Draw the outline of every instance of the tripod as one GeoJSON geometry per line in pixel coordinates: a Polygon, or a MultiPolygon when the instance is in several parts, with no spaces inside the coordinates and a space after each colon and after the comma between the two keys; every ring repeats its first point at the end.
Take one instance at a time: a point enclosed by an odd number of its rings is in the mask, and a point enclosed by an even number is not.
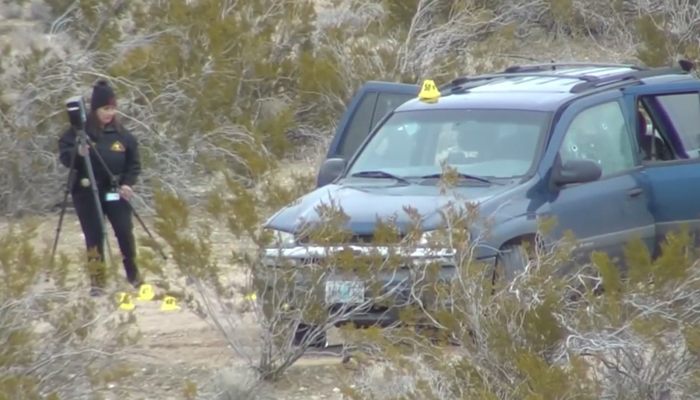
{"type": "MultiPolygon", "coordinates": [[[[58,225],[57,226],[50,261],[50,270],[53,270],[54,262],[63,221],[68,203],[68,199],[73,181],[74,168],[78,149],[88,143],[89,139],[84,129],[76,129],[76,142],[74,147],[71,152],[68,176],[64,192],[64,196],[61,208],[58,225]]],[[[89,182],[98,213],[97,215],[103,235],[103,240],[106,244],[109,259],[112,260],[111,246],[107,236],[106,225],[104,221],[104,212],[101,205],[97,183],[94,175],[94,171],[89,153],[84,156],[84,158],[89,182]]],[[[154,238],[152,234],[136,211],[128,200],[127,202],[132,212],[156,247],[159,251],[163,259],[168,260],[163,250],[154,238]]],[[[111,182],[117,182],[116,178],[109,170],[104,160],[96,150],[94,154],[104,169],[109,175],[111,182]]]]}

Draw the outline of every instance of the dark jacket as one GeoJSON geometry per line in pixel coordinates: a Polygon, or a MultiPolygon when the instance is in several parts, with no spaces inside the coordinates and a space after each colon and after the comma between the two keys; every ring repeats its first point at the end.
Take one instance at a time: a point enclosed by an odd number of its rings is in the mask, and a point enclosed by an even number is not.
{"type": "MultiPolygon", "coordinates": [[[[135,185],[140,174],[141,170],[138,142],[130,132],[124,128],[117,130],[113,125],[107,125],[97,137],[89,136],[90,142],[90,159],[99,191],[109,191],[117,188],[113,186],[127,185],[131,186],[135,185]],[[107,171],[95,153],[99,154],[107,167],[107,171]],[[117,182],[111,182],[110,176],[114,176],[117,182]]],[[[77,145],[76,132],[70,127],[59,139],[59,159],[64,166],[70,168],[71,155],[77,145]]],[[[73,169],[77,172],[73,181],[72,192],[81,188],[80,180],[88,177],[85,158],[76,151],[73,169]]]]}

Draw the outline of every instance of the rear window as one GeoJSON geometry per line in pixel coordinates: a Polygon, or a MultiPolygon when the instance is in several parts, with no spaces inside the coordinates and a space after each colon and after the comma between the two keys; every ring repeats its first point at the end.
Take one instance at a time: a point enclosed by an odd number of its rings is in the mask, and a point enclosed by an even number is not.
{"type": "Polygon", "coordinates": [[[685,149],[691,157],[698,157],[700,148],[700,94],[696,93],[687,93],[683,94],[664,95],[656,97],[672,121],[681,138],[685,149]]]}

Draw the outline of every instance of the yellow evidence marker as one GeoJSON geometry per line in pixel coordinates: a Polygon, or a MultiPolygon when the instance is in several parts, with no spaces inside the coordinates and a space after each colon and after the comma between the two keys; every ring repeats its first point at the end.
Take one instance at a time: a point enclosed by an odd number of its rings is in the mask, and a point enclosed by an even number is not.
{"type": "Polygon", "coordinates": [[[145,301],[149,301],[152,300],[155,296],[152,285],[148,284],[144,284],[140,286],[138,295],[137,300],[145,301]]]}
{"type": "Polygon", "coordinates": [[[427,79],[423,82],[421,90],[418,96],[419,99],[426,102],[437,102],[441,95],[434,81],[429,79],[427,79]]]}
{"type": "Polygon", "coordinates": [[[118,301],[119,305],[119,309],[126,311],[131,311],[135,309],[135,303],[134,305],[131,295],[123,292],[119,294],[119,299],[118,301]]]}
{"type": "Polygon", "coordinates": [[[163,311],[175,311],[180,310],[180,308],[177,304],[177,300],[173,297],[169,296],[164,296],[162,304],[160,310],[163,311]]]}

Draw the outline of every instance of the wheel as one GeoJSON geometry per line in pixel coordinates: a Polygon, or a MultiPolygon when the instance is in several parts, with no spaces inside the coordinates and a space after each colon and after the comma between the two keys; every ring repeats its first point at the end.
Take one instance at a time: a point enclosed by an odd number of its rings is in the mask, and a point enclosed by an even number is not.
{"type": "Polygon", "coordinates": [[[507,244],[501,247],[496,261],[496,265],[493,279],[494,283],[501,279],[505,282],[512,282],[516,275],[522,272],[528,264],[529,259],[525,247],[521,242],[517,244],[507,244]]]}
{"type": "Polygon", "coordinates": [[[425,324],[414,327],[416,335],[428,340],[432,344],[438,346],[458,346],[462,343],[455,335],[431,324],[425,324]]]}
{"type": "Polygon", "coordinates": [[[306,345],[312,348],[325,348],[328,344],[327,334],[325,331],[321,331],[321,327],[316,325],[310,325],[299,323],[294,334],[293,343],[294,346],[302,346],[306,345]]]}

